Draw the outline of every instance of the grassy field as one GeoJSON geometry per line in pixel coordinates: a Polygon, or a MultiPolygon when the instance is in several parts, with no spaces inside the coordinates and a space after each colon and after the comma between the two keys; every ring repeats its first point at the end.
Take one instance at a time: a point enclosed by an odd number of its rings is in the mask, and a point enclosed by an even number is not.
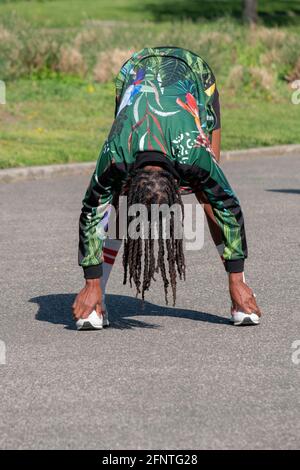
{"type": "MultiPolygon", "coordinates": [[[[48,80],[19,80],[10,84],[8,88],[9,103],[2,114],[0,168],[24,165],[36,165],[48,163],[62,163],[80,161],[90,161],[97,158],[100,147],[106,136],[113,119],[114,91],[112,84],[97,84],[80,80],[48,80]]],[[[247,148],[259,146],[299,142],[299,107],[283,100],[281,103],[266,102],[262,104],[258,99],[239,99],[229,94],[222,94],[223,149],[247,148]]]]}
{"type": "MultiPolygon", "coordinates": [[[[242,0],[109,0],[0,0],[0,17],[4,17],[14,12],[29,22],[33,27],[76,27],[87,21],[94,20],[106,20],[135,22],[140,21],[161,21],[189,19],[195,21],[200,18],[213,19],[227,15],[240,19],[242,12],[242,0]]],[[[268,25],[299,24],[300,20],[300,2],[296,0],[259,0],[258,9],[261,21],[268,25]]]]}
{"type": "MultiPolygon", "coordinates": [[[[6,1],[0,0],[0,79],[5,81],[7,89],[6,104],[0,106],[0,168],[77,161],[88,161],[96,159],[113,119],[114,95],[112,77],[132,51],[150,45],[172,44],[188,48],[203,56],[212,66],[217,76],[221,97],[223,137],[223,150],[300,142],[299,129],[300,107],[292,104],[290,83],[300,76],[300,33],[297,23],[297,7],[299,3],[292,0],[272,2],[275,10],[270,9],[270,2],[260,1],[261,16],[269,25],[274,22],[283,3],[290,7],[284,26],[270,28],[262,25],[254,30],[245,27],[235,18],[217,18],[217,12],[211,8],[212,2],[202,2],[204,19],[198,19],[199,2],[185,1],[189,21],[180,21],[182,0],[169,1],[139,2],[135,0],[88,0],[6,1]],[[168,18],[162,9],[169,5],[168,18]]],[[[238,1],[216,1],[212,4],[222,3],[224,11],[238,17],[240,6],[238,1]]]]}

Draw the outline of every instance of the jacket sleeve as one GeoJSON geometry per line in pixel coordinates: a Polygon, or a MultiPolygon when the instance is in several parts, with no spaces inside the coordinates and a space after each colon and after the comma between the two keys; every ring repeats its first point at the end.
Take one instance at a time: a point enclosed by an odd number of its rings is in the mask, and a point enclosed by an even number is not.
{"type": "Polygon", "coordinates": [[[194,155],[190,165],[184,165],[184,176],[194,189],[203,191],[212,207],[215,218],[221,229],[224,246],[223,258],[225,262],[225,268],[227,272],[242,272],[244,269],[244,261],[247,257],[247,246],[243,214],[241,208],[239,201],[226,178],[222,170],[216,161],[209,152],[202,148],[200,149],[194,149],[194,155]]]}
{"type": "Polygon", "coordinates": [[[115,180],[114,169],[111,156],[105,143],[101,152],[84,198],[81,204],[83,204],[79,221],[79,239],[78,262],[83,269],[85,278],[99,278],[102,274],[102,264],[103,260],[102,253],[102,248],[106,235],[107,224],[110,206],[113,197],[115,180]]]}

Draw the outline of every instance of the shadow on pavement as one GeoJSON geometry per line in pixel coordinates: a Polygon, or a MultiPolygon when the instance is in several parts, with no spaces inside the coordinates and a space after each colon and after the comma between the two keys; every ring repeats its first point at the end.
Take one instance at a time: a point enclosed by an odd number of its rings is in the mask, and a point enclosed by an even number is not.
{"type": "MultiPolygon", "coordinates": [[[[118,295],[106,295],[106,302],[109,313],[111,328],[120,329],[143,328],[157,328],[160,326],[131,318],[138,315],[156,317],[165,316],[190,319],[190,320],[206,322],[218,324],[230,324],[229,319],[212,314],[199,311],[156,305],[146,301],[144,303],[139,299],[133,297],[118,295]]],[[[75,298],[75,294],[52,294],[50,295],[40,296],[32,298],[28,301],[38,304],[39,309],[36,315],[36,320],[65,325],[65,328],[75,330],[75,325],[71,313],[71,307],[75,298]]]]}
{"type": "Polygon", "coordinates": [[[268,189],[265,191],[271,192],[275,192],[291,194],[300,194],[300,189],[268,189]]]}

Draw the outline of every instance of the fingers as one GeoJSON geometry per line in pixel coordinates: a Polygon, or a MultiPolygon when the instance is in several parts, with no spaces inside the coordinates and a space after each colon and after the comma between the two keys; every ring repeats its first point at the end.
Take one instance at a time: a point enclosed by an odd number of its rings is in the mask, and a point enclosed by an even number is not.
{"type": "Polygon", "coordinates": [[[102,315],[102,312],[100,304],[96,304],[96,306],[92,306],[77,302],[75,306],[75,302],[72,307],[73,309],[73,319],[76,321],[80,319],[81,318],[86,319],[92,312],[95,309],[98,316],[102,315]]]}
{"type": "Polygon", "coordinates": [[[81,318],[86,318],[90,315],[94,308],[93,306],[89,306],[81,303],[82,304],[77,304],[75,308],[73,308],[73,317],[75,321],[76,321],[81,318]]]}
{"type": "Polygon", "coordinates": [[[241,285],[236,289],[231,290],[231,297],[233,308],[233,310],[238,310],[242,311],[247,314],[255,313],[261,317],[261,312],[256,302],[255,294],[253,292],[246,284],[241,285]]]}
{"type": "Polygon", "coordinates": [[[256,299],[256,295],[250,287],[246,284],[245,283],[245,287],[249,296],[246,303],[247,309],[248,310],[244,312],[247,313],[255,313],[261,316],[261,311],[257,304],[256,299]]]}
{"type": "Polygon", "coordinates": [[[249,299],[249,308],[253,311],[250,313],[255,313],[259,315],[260,317],[261,313],[261,312],[257,304],[256,300],[256,296],[251,289],[251,293],[252,293],[251,297],[249,299]]]}
{"type": "Polygon", "coordinates": [[[98,315],[99,316],[103,315],[102,314],[102,309],[100,304],[96,304],[95,308],[96,312],[98,315]]]}
{"type": "Polygon", "coordinates": [[[76,304],[73,304],[72,309],[73,318],[75,321],[79,319],[81,315],[81,304],[77,302],[76,304]]]}
{"type": "Polygon", "coordinates": [[[253,297],[249,299],[249,300],[246,304],[245,309],[245,313],[252,314],[250,313],[255,313],[259,315],[260,317],[261,313],[261,312],[254,298],[255,297],[253,297]]]}
{"type": "Polygon", "coordinates": [[[244,304],[246,305],[244,305],[239,309],[242,311],[247,314],[249,314],[253,313],[253,312],[252,308],[248,305],[244,304]]]}
{"type": "Polygon", "coordinates": [[[253,305],[253,312],[258,314],[260,317],[262,313],[261,312],[261,311],[256,302],[254,298],[253,305]]]}
{"type": "Polygon", "coordinates": [[[80,316],[80,317],[84,319],[88,317],[92,312],[94,310],[94,306],[91,307],[91,306],[84,305],[83,308],[82,312],[80,316]]]}
{"type": "Polygon", "coordinates": [[[87,305],[86,303],[82,302],[80,304],[79,302],[73,313],[75,317],[77,320],[81,318],[85,319],[86,318],[91,314],[95,307],[92,305],[87,305]]]}
{"type": "Polygon", "coordinates": [[[87,318],[92,311],[93,309],[94,308],[90,306],[81,301],[75,300],[75,301],[72,306],[73,316],[74,320],[76,321],[81,318],[87,318]]]}

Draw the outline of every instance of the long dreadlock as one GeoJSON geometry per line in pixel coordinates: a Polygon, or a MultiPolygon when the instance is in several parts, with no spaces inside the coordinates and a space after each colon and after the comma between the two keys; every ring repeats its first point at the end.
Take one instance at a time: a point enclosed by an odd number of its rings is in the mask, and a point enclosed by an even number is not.
{"type": "MultiPolygon", "coordinates": [[[[129,275],[130,287],[134,281],[137,296],[141,292],[143,300],[146,291],[150,288],[151,282],[154,278],[155,272],[160,272],[163,280],[166,304],[168,304],[168,287],[171,285],[174,306],[176,302],[177,271],[180,279],[185,279],[185,262],[182,237],[175,237],[174,214],[171,210],[170,216],[169,237],[163,237],[163,216],[159,211],[159,218],[155,222],[158,234],[158,250],[157,259],[155,255],[155,240],[152,231],[155,226],[151,222],[151,205],[156,204],[160,207],[163,203],[170,207],[177,203],[181,210],[181,224],[183,223],[184,209],[180,194],[177,189],[175,181],[172,175],[166,171],[139,169],[125,183],[125,191],[127,198],[128,209],[134,204],[143,204],[147,209],[148,219],[142,228],[140,222],[136,227],[140,234],[144,232],[146,236],[132,239],[129,233],[125,239],[123,257],[124,277],[123,284],[126,284],[129,275]],[[167,255],[168,267],[168,277],[165,261],[165,255],[167,255]],[[143,275],[142,277],[142,256],[144,252],[143,275]]],[[[127,228],[135,217],[127,215],[127,228]]]]}

